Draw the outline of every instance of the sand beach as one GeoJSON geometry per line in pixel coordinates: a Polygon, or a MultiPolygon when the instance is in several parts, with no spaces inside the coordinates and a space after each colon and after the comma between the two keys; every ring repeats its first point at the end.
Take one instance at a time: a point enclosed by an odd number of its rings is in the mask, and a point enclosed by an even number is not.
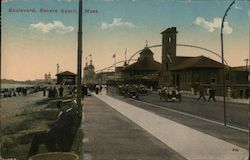
{"type": "Polygon", "coordinates": [[[27,156],[32,139],[34,134],[38,132],[43,131],[48,129],[48,124],[57,118],[57,115],[59,112],[54,103],[52,103],[54,99],[50,99],[46,97],[44,97],[42,92],[35,92],[37,93],[29,94],[26,96],[21,95],[19,96],[8,98],[1,98],[1,132],[1,140],[2,144],[1,149],[1,156],[4,158],[8,158],[27,159],[27,156]]]}

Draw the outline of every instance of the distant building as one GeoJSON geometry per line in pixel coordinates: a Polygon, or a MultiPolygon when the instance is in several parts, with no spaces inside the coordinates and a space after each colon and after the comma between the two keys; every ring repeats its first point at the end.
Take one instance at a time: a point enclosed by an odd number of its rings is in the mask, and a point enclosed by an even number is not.
{"type": "Polygon", "coordinates": [[[229,72],[228,77],[229,75],[228,86],[229,87],[231,94],[230,96],[234,98],[248,98],[250,94],[250,86],[248,82],[248,72],[249,72],[247,67],[245,66],[240,66],[238,67],[231,67],[229,68],[229,72]]]}
{"type": "Polygon", "coordinates": [[[193,57],[187,57],[177,56],[176,51],[177,32],[176,27],[172,27],[167,29],[161,33],[162,35],[162,61],[161,80],[160,85],[165,86],[177,86],[184,90],[189,90],[192,88],[197,91],[201,84],[209,84],[214,85],[223,83],[220,77],[220,73],[223,68],[222,64],[209,58],[203,56],[193,57]]]}
{"type": "MultiPolygon", "coordinates": [[[[160,86],[170,86],[179,87],[183,90],[191,90],[192,87],[196,92],[201,88],[214,88],[217,95],[222,95],[223,83],[222,77],[223,67],[221,63],[211,59],[204,56],[190,57],[177,56],[176,51],[177,32],[176,27],[172,27],[167,29],[161,33],[162,35],[162,62],[160,78],[160,86]]],[[[234,67],[225,66],[226,87],[233,87],[235,94],[239,92],[241,98],[248,93],[247,79],[247,75],[246,68],[234,67]]]]}
{"type": "Polygon", "coordinates": [[[86,64],[83,70],[83,83],[87,84],[88,83],[97,83],[95,72],[95,68],[93,64],[92,60],[90,60],[90,64],[88,65],[87,61],[86,64]]]}
{"type": "Polygon", "coordinates": [[[75,85],[76,83],[76,76],[78,76],[74,73],[68,71],[64,71],[66,72],[63,72],[56,74],[57,78],[57,84],[70,85],[75,85]]]}
{"type": "Polygon", "coordinates": [[[46,72],[44,76],[44,81],[47,82],[51,82],[52,80],[50,72],[47,74],[46,72]]]}
{"type": "Polygon", "coordinates": [[[137,62],[134,63],[125,67],[125,68],[121,70],[122,72],[122,76],[124,83],[143,84],[143,85],[152,86],[156,88],[158,86],[159,80],[159,76],[161,69],[161,64],[158,62],[154,60],[153,55],[154,53],[147,47],[145,47],[140,53],[140,55],[137,61],[137,62]]]}
{"type": "Polygon", "coordinates": [[[109,85],[111,82],[112,84],[115,83],[115,79],[116,75],[115,77],[115,72],[101,72],[96,74],[96,78],[99,84],[108,84],[109,81],[109,85]]]}

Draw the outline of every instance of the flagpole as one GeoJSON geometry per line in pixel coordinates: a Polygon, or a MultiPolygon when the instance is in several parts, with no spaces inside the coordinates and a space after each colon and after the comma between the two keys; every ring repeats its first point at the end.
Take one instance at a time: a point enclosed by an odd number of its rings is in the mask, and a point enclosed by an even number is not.
{"type": "Polygon", "coordinates": [[[127,64],[127,47],[125,50],[125,59],[124,66],[128,65],[127,64]]]}
{"type": "Polygon", "coordinates": [[[77,66],[77,103],[80,114],[80,121],[82,118],[82,112],[81,95],[81,79],[82,71],[81,73],[82,67],[82,0],[79,0],[79,7],[78,24],[78,49],[77,66]]]}
{"type": "Polygon", "coordinates": [[[116,67],[116,52],[115,54],[115,69],[116,67]]]}
{"type": "Polygon", "coordinates": [[[116,53],[114,53],[112,58],[114,58],[114,78],[116,81],[116,53]]]}

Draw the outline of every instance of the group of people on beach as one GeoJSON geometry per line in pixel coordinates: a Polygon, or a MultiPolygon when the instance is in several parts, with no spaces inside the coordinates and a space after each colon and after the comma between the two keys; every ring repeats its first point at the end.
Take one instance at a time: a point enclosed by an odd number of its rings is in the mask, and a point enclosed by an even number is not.
{"type": "Polygon", "coordinates": [[[55,86],[54,88],[52,87],[51,87],[48,89],[45,87],[44,86],[43,93],[44,98],[46,95],[46,91],[48,91],[48,98],[55,98],[59,96],[59,97],[63,97],[63,94],[64,90],[63,86],[60,86],[58,90],[55,86]],[[59,90],[59,95],[58,93],[59,90]]]}
{"type": "Polygon", "coordinates": [[[23,87],[11,88],[7,88],[1,89],[1,97],[15,97],[20,95],[27,96],[29,94],[30,94],[40,91],[40,86],[35,86],[33,87],[23,87]]]}

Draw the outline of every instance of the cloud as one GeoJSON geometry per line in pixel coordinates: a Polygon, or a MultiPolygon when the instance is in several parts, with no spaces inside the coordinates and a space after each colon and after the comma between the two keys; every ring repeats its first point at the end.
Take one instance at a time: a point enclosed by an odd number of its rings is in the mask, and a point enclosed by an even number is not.
{"type": "Polygon", "coordinates": [[[42,32],[43,33],[48,33],[52,31],[54,31],[58,33],[63,34],[70,32],[72,32],[74,29],[74,27],[70,26],[66,26],[60,21],[53,21],[52,23],[48,23],[46,24],[42,22],[37,23],[35,24],[31,24],[30,26],[31,28],[42,32]]]}
{"type": "Polygon", "coordinates": [[[110,23],[102,22],[101,26],[101,30],[102,28],[103,30],[115,27],[125,27],[132,28],[137,27],[132,23],[127,21],[123,21],[122,18],[114,18],[112,22],[113,23],[108,24],[110,23]]]}
{"type": "MultiPolygon", "coordinates": [[[[222,19],[219,17],[212,18],[214,19],[211,21],[207,21],[203,18],[202,17],[198,17],[196,18],[194,23],[199,26],[200,26],[210,32],[215,32],[213,31],[217,30],[221,28],[222,19]]],[[[224,26],[223,33],[227,34],[231,34],[233,30],[229,25],[229,23],[228,22],[224,22],[224,26]]]]}

